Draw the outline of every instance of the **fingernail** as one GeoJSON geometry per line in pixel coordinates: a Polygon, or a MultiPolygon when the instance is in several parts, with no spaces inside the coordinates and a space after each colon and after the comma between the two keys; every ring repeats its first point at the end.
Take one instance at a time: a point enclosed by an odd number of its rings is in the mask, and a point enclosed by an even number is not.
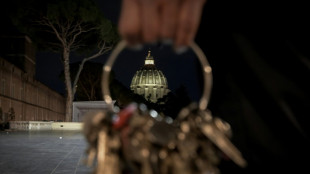
{"type": "Polygon", "coordinates": [[[128,46],[129,49],[134,51],[138,51],[142,50],[143,47],[142,44],[134,44],[136,45],[132,45],[128,46]]]}
{"type": "Polygon", "coordinates": [[[175,53],[180,55],[181,54],[185,53],[188,49],[188,47],[186,46],[181,46],[176,48],[175,49],[175,53]]]}

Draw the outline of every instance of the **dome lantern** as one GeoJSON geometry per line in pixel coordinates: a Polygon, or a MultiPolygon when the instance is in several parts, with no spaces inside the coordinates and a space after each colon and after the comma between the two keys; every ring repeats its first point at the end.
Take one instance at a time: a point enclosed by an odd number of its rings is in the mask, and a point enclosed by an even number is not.
{"type": "Polygon", "coordinates": [[[154,65],[154,60],[152,55],[151,57],[151,52],[149,49],[148,54],[145,61],[145,65],[154,65]]]}

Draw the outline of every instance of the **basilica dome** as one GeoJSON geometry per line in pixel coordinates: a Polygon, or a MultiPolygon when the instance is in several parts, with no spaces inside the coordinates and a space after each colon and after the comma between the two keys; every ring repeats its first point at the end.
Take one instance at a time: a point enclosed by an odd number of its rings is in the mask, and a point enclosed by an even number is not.
{"type": "Polygon", "coordinates": [[[130,87],[133,92],[139,95],[145,96],[144,97],[144,98],[151,102],[157,102],[158,99],[163,97],[164,96],[170,91],[168,88],[168,83],[166,78],[162,72],[162,71],[158,70],[155,65],[153,56],[151,56],[151,51],[148,51],[148,54],[145,60],[145,62],[143,66],[137,71],[132,79],[132,81],[130,87]]]}

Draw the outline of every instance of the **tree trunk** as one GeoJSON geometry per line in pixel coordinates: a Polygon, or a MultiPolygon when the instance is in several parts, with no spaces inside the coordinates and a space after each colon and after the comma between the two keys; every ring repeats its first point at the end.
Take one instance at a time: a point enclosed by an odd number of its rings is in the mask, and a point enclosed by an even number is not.
{"type": "Polygon", "coordinates": [[[66,48],[64,48],[63,53],[64,68],[65,82],[66,89],[67,93],[66,104],[66,110],[65,121],[69,122],[72,121],[72,107],[73,99],[72,86],[70,74],[70,63],[69,59],[70,49],[66,48]]]}
{"type": "Polygon", "coordinates": [[[76,92],[77,88],[77,84],[81,73],[83,69],[84,65],[87,60],[87,59],[84,58],[81,63],[79,67],[78,71],[75,77],[75,79],[73,83],[72,92],[73,90],[72,95],[74,96],[76,92]]]}

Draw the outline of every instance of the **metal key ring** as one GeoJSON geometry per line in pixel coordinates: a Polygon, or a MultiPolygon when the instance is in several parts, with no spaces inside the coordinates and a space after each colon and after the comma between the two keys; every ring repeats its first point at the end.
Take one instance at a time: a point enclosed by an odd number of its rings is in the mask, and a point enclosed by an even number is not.
{"type": "MultiPolygon", "coordinates": [[[[204,88],[202,96],[199,102],[199,110],[203,110],[207,109],[207,106],[209,102],[211,92],[212,84],[212,69],[205,55],[201,49],[197,44],[193,42],[189,47],[190,47],[198,58],[200,62],[202,69],[204,80],[204,88]]],[[[112,99],[110,94],[109,85],[109,78],[112,67],[114,63],[121,51],[123,51],[125,47],[126,48],[127,44],[125,40],[122,40],[117,44],[115,48],[110,55],[105,64],[103,68],[102,80],[101,82],[103,98],[108,105],[112,105],[112,99]]]]}

